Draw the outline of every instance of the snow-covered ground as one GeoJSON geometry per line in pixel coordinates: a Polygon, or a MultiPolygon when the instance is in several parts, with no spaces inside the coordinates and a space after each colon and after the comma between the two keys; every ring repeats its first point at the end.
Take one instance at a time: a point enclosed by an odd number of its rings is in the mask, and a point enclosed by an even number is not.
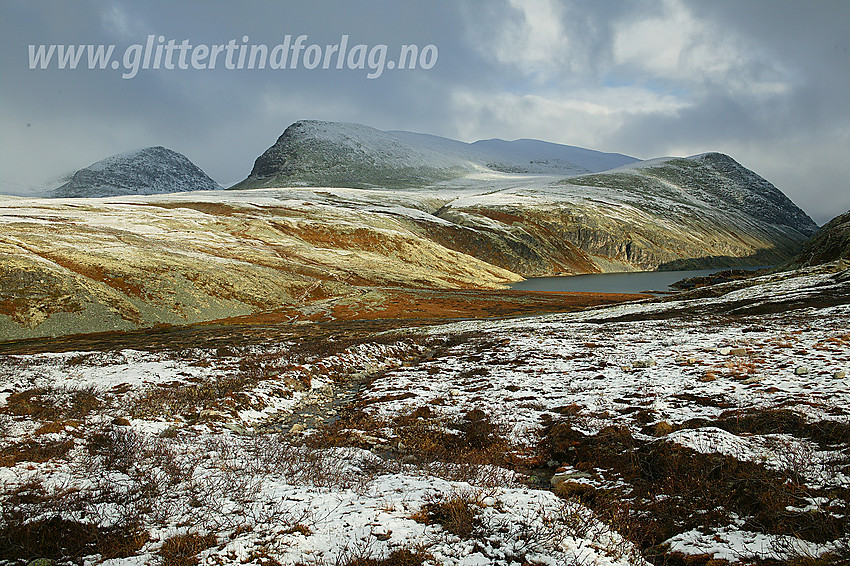
{"type": "MultiPolygon", "coordinates": [[[[357,558],[382,559],[404,550],[427,564],[642,564],[637,549],[576,499],[565,499],[543,487],[549,476],[597,485],[624,481],[599,468],[579,470],[566,462],[539,463],[550,472],[480,462],[459,472],[456,464],[427,461],[402,444],[392,420],[427,407],[431,423],[459,423],[477,409],[504,432],[511,451],[531,458],[547,423],[566,417],[576,433],[591,438],[616,425],[628,430],[637,443],[680,445],[701,454],[720,454],[795,478],[808,495],[787,512],[803,514],[826,509],[838,516],[849,485],[846,444],[826,445],[820,438],[799,433],[806,427],[847,426],[850,421],[850,340],[846,277],[817,271],[794,279],[767,278],[756,285],[700,299],[645,302],[567,314],[494,321],[474,321],[384,333],[361,332],[355,339],[330,336],[323,348],[311,343],[306,325],[285,340],[259,339],[251,344],[148,350],[118,345],[100,351],[8,354],[0,358],[0,434],[6,449],[0,465],[4,525],[34,523],[54,517],[148,532],[128,557],[110,558],[92,550],[86,564],[147,564],[164,562],[170,542],[188,534],[213,535],[192,552],[202,564],[353,564],[357,558]],[[775,411],[801,418],[795,429],[741,431],[729,422],[775,411]],[[357,442],[321,444],[334,424],[357,442]],[[735,314],[731,311],[772,301],[787,308],[735,314]],[[447,509],[466,512],[467,530],[447,509]],[[354,407],[372,419],[350,419],[354,407]]],[[[723,525],[681,530],[667,541],[669,551],[736,561],[835,551],[842,543],[757,530],[742,516],[723,525]]],[[[39,556],[20,555],[21,563],[39,556]]]]}

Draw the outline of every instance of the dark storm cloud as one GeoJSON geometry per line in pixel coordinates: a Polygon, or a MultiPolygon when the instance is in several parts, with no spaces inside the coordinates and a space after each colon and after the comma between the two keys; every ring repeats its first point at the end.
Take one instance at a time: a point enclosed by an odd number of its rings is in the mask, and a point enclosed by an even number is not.
{"type": "Polygon", "coordinates": [[[850,206],[850,194],[844,181],[850,174],[850,117],[844,103],[850,82],[847,64],[850,2],[712,1],[617,1],[577,2],[548,0],[400,2],[387,0],[359,2],[268,3],[264,2],[4,2],[0,22],[0,178],[28,182],[48,179],[116,152],[158,143],[183,152],[223,184],[246,176],[256,156],[269,146],[289,123],[301,118],[354,121],[385,129],[407,129],[466,139],[531,137],[648,157],[722,150],[768,178],[821,223],[850,206]],[[401,44],[438,45],[439,63],[431,70],[387,72],[371,81],[359,70],[228,70],[142,71],[130,81],[111,71],[29,71],[25,52],[28,44],[115,43],[119,51],[131,43],[143,43],[149,33],[197,43],[219,44],[248,35],[251,43],[278,44],[285,34],[309,36],[309,43],[334,44],[346,33],[352,43],[387,44],[391,52],[401,44]]]}

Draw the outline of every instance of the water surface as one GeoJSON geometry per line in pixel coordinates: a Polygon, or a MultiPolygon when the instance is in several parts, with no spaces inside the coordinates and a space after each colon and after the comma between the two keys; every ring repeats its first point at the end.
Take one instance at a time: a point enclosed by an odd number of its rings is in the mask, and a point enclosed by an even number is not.
{"type": "MultiPolygon", "coordinates": [[[[704,276],[733,268],[720,268],[695,270],[632,272],[595,274],[531,278],[511,285],[512,289],[535,291],[559,291],[609,293],[641,293],[649,291],[660,293],[675,291],[670,285],[685,278],[704,276]]],[[[757,269],[762,266],[742,268],[737,267],[733,269],[757,269]]]]}

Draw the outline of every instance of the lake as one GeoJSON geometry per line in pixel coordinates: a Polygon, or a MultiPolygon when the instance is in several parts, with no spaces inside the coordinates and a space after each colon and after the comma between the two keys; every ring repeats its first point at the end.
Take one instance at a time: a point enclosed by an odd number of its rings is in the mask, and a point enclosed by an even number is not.
{"type": "MultiPolygon", "coordinates": [[[[533,291],[551,291],[610,293],[640,293],[648,291],[661,292],[676,291],[669,285],[685,278],[704,276],[733,268],[720,268],[697,270],[633,272],[589,274],[570,276],[541,277],[531,278],[511,285],[511,289],[533,291]]],[[[760,267],[737,267],[733,269],[760,269],[760,267]]]]}

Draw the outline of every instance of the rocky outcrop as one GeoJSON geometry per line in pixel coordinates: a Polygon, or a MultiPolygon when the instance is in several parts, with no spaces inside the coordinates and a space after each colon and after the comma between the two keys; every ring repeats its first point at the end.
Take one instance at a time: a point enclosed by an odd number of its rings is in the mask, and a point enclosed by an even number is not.
{"type": "Polygon", "coordinates": [[[160,146],[155,146],[106,158],[74,173],[68,181],[54,190],[53,197],[101,197],[125,195],[142,195],[220,189],[219,185],[187,158],[181,154],[160,146]]]}

